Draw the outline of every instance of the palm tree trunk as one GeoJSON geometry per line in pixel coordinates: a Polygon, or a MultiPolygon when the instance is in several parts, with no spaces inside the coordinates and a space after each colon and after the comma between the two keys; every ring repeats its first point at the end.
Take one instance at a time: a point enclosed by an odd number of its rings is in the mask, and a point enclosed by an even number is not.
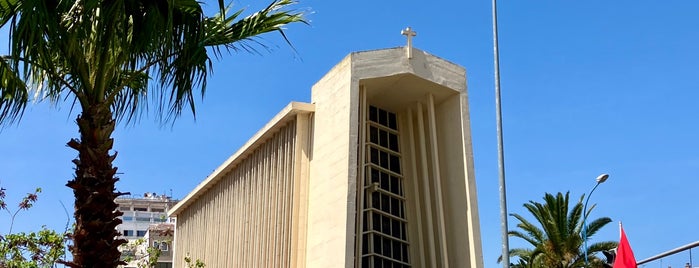
{"type": "Polygon", "coordinates": [[[123,194],[115,191],[115,183],[119,180],[115,176],[117,168],[111,165],[117,154],[109,155],[113,145],[112,135],[115,125],[115,121],[108,106],[104,105],[94,105],[84,109],[76,119],[80,134],[80,140],[72,139],[68,142],[68,146],[78,151],[78,158],[72,161],[76,165],[75,178],[67,183],[67,186],[73,190],[75,198],[75,229],[72,235],[73,245],[69,247],[73,255],[73,259],[69,266],[82,268],[101,267],[108,268],[123,264],[120,259],[119,245],[126,243],[125,239],[115,239],[119,234],[115,229],[122,221],[116,217],[124,214],[118,210],[114,199],[123,194]]]}

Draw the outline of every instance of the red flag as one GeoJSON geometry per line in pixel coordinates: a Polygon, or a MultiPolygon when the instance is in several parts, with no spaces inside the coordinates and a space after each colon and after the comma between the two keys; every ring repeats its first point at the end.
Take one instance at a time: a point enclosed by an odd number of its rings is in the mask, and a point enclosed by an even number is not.
{"type": "Polygon", "coordinates": [[[613,268],[637,268],[636,261],[622,226],[620,226],[621,238],[618,246],[615,260],[613,268]]]}

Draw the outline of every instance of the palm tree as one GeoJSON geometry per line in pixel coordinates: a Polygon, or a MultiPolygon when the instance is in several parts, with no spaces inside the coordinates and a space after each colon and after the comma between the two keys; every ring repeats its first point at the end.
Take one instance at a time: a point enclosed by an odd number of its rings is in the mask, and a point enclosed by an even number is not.
{"type": "Polygon", "coordinates": [[[70,249],[72,253],[71,267],[115,267],[120,264],[118,246],[126,242],[117,238],[116,226],[121,223],[114,199],[124,194],[115,190],[117,168],[112,163],[117,155],[112,150],[112,135],[117,122],[131,123],[151,101],[156,107],[155,112],[164,123],[175,118],[187,107],[194,113],[194,99],[197,92],[203,95],[212,66],[211,53],[218,59],[223,52],[240,50],[255,51],[254,45],[260,44],[256,36],[269,32],[279,32],[288,43],[282,27],[295,22],[305,23],[302,12],[288,10],[293,0],[276,0],[264,9],[244,18],[240,17],[242,10],[229,14],[222,0],[218,0],[219,12],[213,16],[204,16],[200,2],[191,0],[0,0],[0,27],[9,27],[9,54],[0,56],[0,125],[17,123],[29,102],[48,100],[54,102],[68,101],[79,113],[76,120],[80,138],[71,140],[66,144],[77,151],[78,157],[72,161],[75,165],[75,177],[66,183],[75,195],[75,228],[70,249]]]}
{"type": "MultiPolygon", "coordinates": [[[[510,214],[520,222],[516,225],[519,230],[511,230],[508,235],[522,239],[529,243],[534,249],[517,248],[510,250],[510,255],[518,258],[518,263],[512,265],[519,267],[564,268],[586,267],[584,262],[583,241],[581,234],[583,226],[583,195],[569,212],[569,193],[563,194],[559,192],[556,196],[546,193],[544,197],[544,204],[532,201],[523,205],[540,225],[536,225],[516,213],[510,214]]],[[[589,267],[603,267],[604,261],[594,254],[615,248],[618,243],[611,241],[592,243],[587,249],[588,255],[589,267]]],[[[608,216],[588,221],[587,238],[589,238],[612,220],[608,216]]],[[[593,205],[585,212],[587,217],[595,206],[593,205]]]]}

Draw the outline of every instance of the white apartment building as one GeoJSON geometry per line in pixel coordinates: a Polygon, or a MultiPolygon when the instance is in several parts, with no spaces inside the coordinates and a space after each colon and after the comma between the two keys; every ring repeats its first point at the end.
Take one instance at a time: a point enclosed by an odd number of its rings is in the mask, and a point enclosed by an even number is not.
{"type": "MultiPolygon", "coordinates": [[[[116,199],[115,201],[123,215],[119,217],[123,222],[116,228],[123,238],[127,239],[129,243],[134,243],[139,239],[145,239],[144,243],[138,246],[135,251],[146,252],[146,247],[155,247],[160,248],[162,252],[158,261],[157,268],[172,268],[172,231],[174,219],[168,218],[167,211],[175,205],[178,201],[167,195],[147,192],[141,196],[123,196],[116,199]],[[168,229],[170,234],[166,239],[162,232],[157,232],[154,235],[154,231],[162,231],[163,228],[168,229]]],[[[137,267],[138,252],[122,252],[123,259],[129,256],[136,259],[126,264],[125,268],[137,267]]],[[[121,250],[133,251],[127,245],[121,250]]]]}
{"type": "Polygon", "coordinates": [[[159,195],[155,193],[146,193],[141,196],[124,196],[120,197],[115,200],[119,210],[124,213],[121,217],[122,223],[117,227],[117,231],[125,238],[131,242],[137,239],[145,236],[148,229],[151,224],[165,223],[170,221],[167,216],[167,211],[175,205],[178,201],[164,194],[159,195]]]}

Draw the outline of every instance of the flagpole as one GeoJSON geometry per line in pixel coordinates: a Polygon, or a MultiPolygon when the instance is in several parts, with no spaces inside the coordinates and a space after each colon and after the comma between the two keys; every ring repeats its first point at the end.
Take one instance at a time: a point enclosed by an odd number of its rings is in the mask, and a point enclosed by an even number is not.
{"type": "Polygon", "coordinates": [[[621,238],[622,229],[623,231],[622,223],[623,222],[619,221],[619,229],[620,236],[621,238]]]}
{"type": "Polygon", "coordinates": [[[494,62],[495,95],[497,132],[498,146],[498,158],[499,180],[500,206],[501,231],[502,241],[502,252],[503,268],[509,268],[510,264],[509,251],[508,228],[506,193],[504,157],[503,133],[502,126],[502,116],[501,101],[499,63],[498,35],[497,22],[497,5],[496,0],[492,0],[492,16],[493,38],[494,62]]]}

